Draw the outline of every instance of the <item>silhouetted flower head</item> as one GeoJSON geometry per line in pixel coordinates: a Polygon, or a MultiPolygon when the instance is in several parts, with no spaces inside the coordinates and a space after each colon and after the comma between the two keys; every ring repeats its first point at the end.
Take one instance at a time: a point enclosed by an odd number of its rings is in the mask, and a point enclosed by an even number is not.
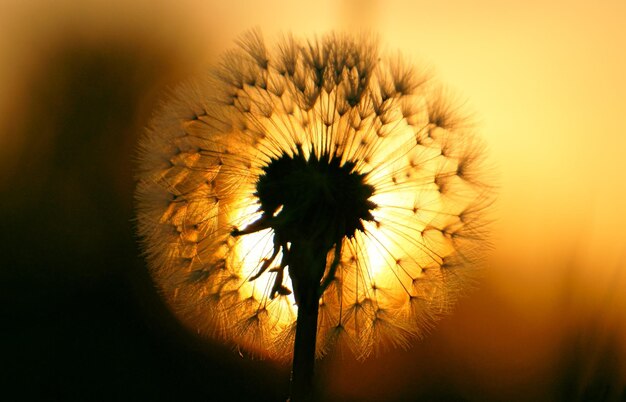
{"type": "Polygon", "coordinates": [[[281,358],[291,354],[297,310],[294,285],[312,275],[321,283],[317,349],[320,356],[333,345],[347,349],[361,359],[383,344],[403,346],[429,328],[437,317],[446,312],[472,276],[484,242],[484,208],[492,196],[481,169],[483,148],[464,119],[432,80],[397,57],[382,56],[373,38],[334,34],[310,40],[298,40],[288,35],[270,49],[256,30],[242,37],[237,48],[225,54],[219,66],[207,76],[178,87],[155,115],[141,143],[137,195],[139,229],[153,276],[171,305],[187,324],[201,332],[231,341],[251,351],[281,358]],[[296,260],[306,258],[297,244],[315,244],[323,258],[323,273],[295,272],[296,260]]]}

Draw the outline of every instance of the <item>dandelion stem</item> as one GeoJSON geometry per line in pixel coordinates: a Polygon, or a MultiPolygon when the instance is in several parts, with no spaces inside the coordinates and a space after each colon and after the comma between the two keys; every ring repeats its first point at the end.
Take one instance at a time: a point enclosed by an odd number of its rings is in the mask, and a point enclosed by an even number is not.
{"type": "Polygon", "coordinates": [[[311,289],[300,296],[300,302],[298,306],[298,315],[296,325],[296,331],[292,372],[291,385],[291,402],[306,402],[313,401],[313,382],[317,327],[319,297],[316,289],[311,289]]]}
{"type": "Polygon", "coordinates": [[[314,377],[314,367],[316,351],[316,343],[321,280],[326,267],[326,257],[328,250],[324,247],[320,247],[319,241],[301,240],[292,244],[289,255],[290,261],[289,274],[293,281],[295,299],[298,306],[298,311],[292,368],[291,389],[291,395],[290,402],[310,402],[315,400],[313,383],[314,377]]]}

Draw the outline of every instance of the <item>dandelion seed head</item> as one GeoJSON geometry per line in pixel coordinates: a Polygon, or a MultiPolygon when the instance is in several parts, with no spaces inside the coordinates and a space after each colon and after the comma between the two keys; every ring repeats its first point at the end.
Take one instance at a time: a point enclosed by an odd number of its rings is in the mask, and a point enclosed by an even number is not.
{"type": "Polygon", "coordinates": [[[424,334],[453,304],[476,270],[487,234],[484,212],[491,199],[491,188],[483,172],[484,148],[456,107],[422,70],[414,68],[401,57],[382,54],[375,39],[334,33],[304,41],[289,35],[268,47],[259,31],[251,31],[239,39],[237,48],[226,53],[211,74],[179,86],[160,107],[141,141],[137,191],[138,228],[154,279],[182,321],[199,332],[226,340],[257,354],[288,359],[294,341],[299,282],[314,280],[320,284],[317,354],[322,357],[336,346],[361,359],[386,346],[409,347],[411,340],[424,334]],[[295,260],[318,259],[320,270],[301,272],[295,260]]]}

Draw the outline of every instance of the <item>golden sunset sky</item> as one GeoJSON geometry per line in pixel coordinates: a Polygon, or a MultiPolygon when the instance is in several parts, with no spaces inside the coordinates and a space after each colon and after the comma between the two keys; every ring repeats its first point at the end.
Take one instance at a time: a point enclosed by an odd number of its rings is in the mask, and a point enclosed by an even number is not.
{"type": "MultiPolygon", "coordinates": [[[[554,400],[554,382],[560,381],[570,348],[577,344],[582,356],[572,376],[582,390],[605,365],[605,354],[621,356],[622,363],[613,368],[611,385],[626,387],[626,181],[626,2],[622,0],[580,1],[382,1],[364,0],[295,2],[283,0],[251,1],[31,1],[1,0],[0,5],[0,189],[5,193],[28,159],[56,140],[48,133],[22,129],[27,121],[52,119],[42,109],[31,115],[33,83],[56,79],[49,63],[66,46],[105,48],[113,56],[118,49],[131,49],[148,74],[132,82],[141,82],[133,109],[132,129],[141,132],[161,92],[187,76],[208,69],[245,29],[260,27],[269,43],[286,31],[303,37],[335,30],[374,32],[390,52],[401,51],[407,58],[430,69],[466,105],[488,147],[490,172],[499,193],[492,212],[493,224],[492,248],[483,280],[459,305],[455,314],[443,320],[430,336],[408,351],[394,351],[360,365],[330,357],[318,365],[329,395],[377,400],[411,394],[410,389],[446,380],[462,391],[510,400],[527,400],[520,393],[538,400],[554,400]]],[[[126,144],[122,165],[132,167],[132,144],[126,144]]],[[[121,185],[123,196],[133,197],[129,184],[121,185]]]]}

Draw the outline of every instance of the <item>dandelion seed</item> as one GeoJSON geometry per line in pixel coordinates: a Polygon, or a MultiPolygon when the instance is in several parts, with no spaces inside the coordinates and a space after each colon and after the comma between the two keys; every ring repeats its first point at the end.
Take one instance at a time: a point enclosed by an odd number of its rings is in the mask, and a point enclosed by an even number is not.
{"type": "Polygon", "coordinates": [[[431,80],[398,57],[386,58],[379,53],[375,39],[332,34],[305,42],[287,36],[273,49],[266,46],[260,33],[254,30],[240,39],[238,48],[226,54],[212,76],[180,86],[158,111],[141,143],[137,193],[139,231],[156,282],[185,322],[201,332],[223,338],[251,352],[278,358],[289,358],[306,316],[318,357],[329,352],[336,344],[361,359],[387,345],[407,347],[413,338],[421,336],[451,305],[472,276],[486,235],[483,209],[489,204],[491,191],[482,173],[483,148],[466,123],[431,80]]]}

